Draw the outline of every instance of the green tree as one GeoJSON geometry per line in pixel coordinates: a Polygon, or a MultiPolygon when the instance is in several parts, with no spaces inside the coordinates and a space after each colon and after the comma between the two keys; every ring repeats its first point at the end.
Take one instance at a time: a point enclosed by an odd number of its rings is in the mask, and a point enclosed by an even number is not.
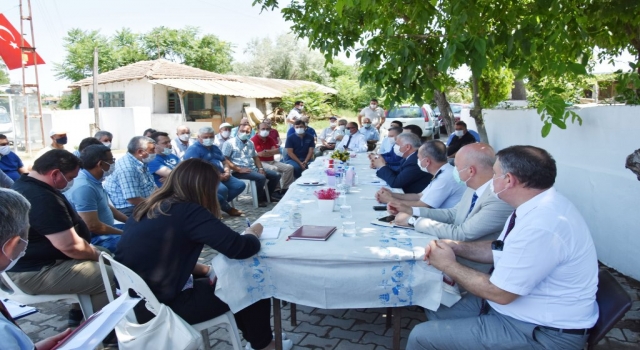
{"type": "Polygon", "coordinates": [[[128,65],[132,63],[149,59],[149,58],[145,53],[141,45],[141,35],[134,33],[128,28],[122,28],[113,35],[110,40],[114,48],[116,60],[119,67],[128,65]]]}
{"type": "Polygon", "coordinates": [[[63,45],[67,53],[62,63],[54,63],[52,68],[57,79],[67,79],[73,81],[77,81],[93,75],[94,49],[98,48],[99,57],[98,62],[99,73],[115,69],[119,66],[113,45],[108,38],[101,34],[98,30],[88,31],[84,31],[76,28],[69,31],[63,41],[63,45]]]}
{"type": "Polygon", "coordinates": [[[7,68],[2,59],[1,57],[0,59],[0,84],[6,84],[10,83],[10,80],[7,68]]]}
{"type": "Polygon", "coordinates": [[[62,96],[57,106],[61,109],[68,110],[76,108],[76,106],[80,105],[81,101],[81,97],[80,90],[78,89],[74,89],[70,94],[66,94],[62,96]]]}

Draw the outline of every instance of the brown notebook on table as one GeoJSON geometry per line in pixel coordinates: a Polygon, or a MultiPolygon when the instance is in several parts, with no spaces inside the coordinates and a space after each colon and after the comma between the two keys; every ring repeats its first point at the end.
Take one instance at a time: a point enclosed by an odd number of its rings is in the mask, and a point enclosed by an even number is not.
{"type": "Polygon", "coordinates": [[[334,226],[322,226],[308,225],[304,225],[299,228],[292,234],[287,238],[293,240],[304,240],[325,241],[338,229],[334,226]]]}

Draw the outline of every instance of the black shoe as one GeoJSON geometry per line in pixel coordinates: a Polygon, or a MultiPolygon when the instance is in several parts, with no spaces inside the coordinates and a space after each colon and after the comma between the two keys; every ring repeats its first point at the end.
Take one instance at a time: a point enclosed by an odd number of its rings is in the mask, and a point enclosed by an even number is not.
{"type": "Polygon", "coordinates": [[[118,340],[114,330],[112,330],[102,342],[104,350],[105,349],[109,349],[111,350],[118,349],[118,340]]]}
{"type": "Polygon", "coordinates": [[[272,203],[276,203],[280,201],[282,198],[274,196],[275,195],[271,195],[270,200],[272,203]]]}
{"type": "Polygon", "coordinates": [[[279,191],[279,193],[282,197],[283,196],[287,193],[288,189],[283,189],[279,191]]]}
{"type": "Polygon", "coordinates": [[[83,320],[84,318],[82,311],[77,309],[70,309],[68,315],[68,327],[73,328],[78,327],[83,320]]]}
{"type": "Polygon", "coordinates": [[[270,197],[273,198],[274,198],[274,197],[278,199],[278,200],[282,198],[282,195],[281,194],[277,192],[273,192],[270,197]]]}
{"type": "Polygon", "coordinates": [[[268,203],[265,201],[261,201],[258,203],[258,207],[266,207],[268,203]]]}

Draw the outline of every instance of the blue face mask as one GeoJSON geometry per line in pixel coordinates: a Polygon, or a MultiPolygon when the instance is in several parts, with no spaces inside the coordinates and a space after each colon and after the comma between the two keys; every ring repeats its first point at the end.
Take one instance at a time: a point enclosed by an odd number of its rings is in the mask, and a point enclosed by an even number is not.
{"type": "MultiPolygon", "coordinates": [[[[472,178],[470,177],[465,181],[461,180],[459,171],[454,166],[453,176],[455,180],[458,184],[466,184],[472,178]]],[[[467,167],[463,169],[461,170],[463,171],[469,168],[470,167],[467,167]]]]}
{"type": "Polygon", "coordinates": [[[54,141],[58,144],[63,145],[67,144],[68,141],[67,136],[63,136],[63,137],[57,139],[54,141]]]}

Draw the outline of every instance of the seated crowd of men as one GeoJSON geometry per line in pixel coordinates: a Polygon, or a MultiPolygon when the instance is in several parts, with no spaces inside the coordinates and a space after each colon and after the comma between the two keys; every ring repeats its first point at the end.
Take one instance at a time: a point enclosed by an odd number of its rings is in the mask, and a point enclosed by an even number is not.
{"type": "MultiPolygon", "coordinates": [[[[598,316],[595,294],[597,282],[597,258],[588,228],[574,206],[553,188],[557,171],[554,159],[545,150],[531,146],[513,146],[496,153],[488,144],[477,142],[462,122],[456,123],[456,131],[448,146],[439,140],[421,142],[421,130],[394,121],[377,154],[369,153],[370,165],[392,190],[381,188],[375,196],[394,215],[396,224],[413,226],[416,231],[438,237],[425,248],[425,260],[444,273],[448,282],[457,284],[467,291],[462,300],[451,307],[428,313],[428,321],[413,328],[407,349],[470,348],[479,345],[486,348],[581,348],[598,316]]],[[[115,161],[109,147],[113,136],[104,132],[81,145],[79,158],[63,150],[67,135],[58,130],[51,132],[52,145],[35,162],[29,174],[17,156],[6,149],[6,137],[0,136],[1,169],[15,182],[12,187],[31,202],[29,237],[29,249],[19,262],[8,271],[11,279],[27,293],[78,293],[91,295],[96,311],[106,304],[106,295],[96,264],[101,248],[115,252],[122,225],[135,207],[160,186],[180,161],[196,157],[211,163],[220,171],[221,183],[217,194],[222,210],[232,216],[244,215],[231,204],[245,188],[244,180],[254,180],[258,189],[259,206],[266,206],[267,195],[272,202],[278,202],[295,179],[299,177],[316,155],[336,149],[363,153],[371,150],[371,143],[379,140],[379,119],[374,126],[366,113],[361,116],[362,129],[357,123],[331,117],[329,126],[318,134],[300,116],[291,120],[281,162],[273,157],[281,153],[281,140],[269,121],[262,122],[255,131],[245,118],[237,128],[223,122],[217,133],[210,127],[202,127],[194,140],[188,127],[178,126],[175,137],[152,129],[148,136],[136,136],[129,141],[126,154],[115,161]]],[[[77,318],[77,310],[71,310],[70,319],[77,318]]]]}

